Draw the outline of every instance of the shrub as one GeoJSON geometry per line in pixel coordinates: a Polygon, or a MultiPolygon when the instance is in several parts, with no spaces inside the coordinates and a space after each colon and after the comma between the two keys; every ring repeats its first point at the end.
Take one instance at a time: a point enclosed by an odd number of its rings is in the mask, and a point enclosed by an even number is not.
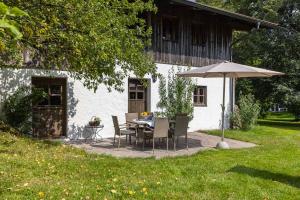
{"type": "Polygon", "coordinates": [[[253,95],[249,94],[247,95],[240,96],[240,99],[238,103],[238,106],[235,107],[234,112],[231,117],[232,123],[234,128],[236,128],[244,130],[248,130],[252,129],[256,122],[258,118],[260,111],[260,107],[259,103],[255,100],[253,95]]]}
{"type": "Polygon", "coordinates": [[[32,106],[33,104],[37,104],[47,95],[40,89],[36,88],[32,88],[28,86],[22,86],[17,89],[16,92],[11,95],[4,101],[3,106],[4,119],[6,123],[24,133],[28,133],[31,129],[32,110],[32,106]]]}
{"type": "Polygon", "coordinates": [[[18,131],[15,129],[11,127],[11,126],[0,120],[0,132],[5,132],[10,133],[16,135],[20,135],[19,131],[18,131]]]}
{"type": "Polygon", "coordinates": [[[230,117],[231,122],[232,124],[232,128],[235,129],[241,129],[242,125],[242,123],[240,115],[240,110],[238,106],[236,105],[235,105],[233,114],[230,117]]]}
{"type": "Polygon", "coordinates": [[[192,119],[193,117],[193,106],[192,97],[194,88],[194,84],[190,78],[183,78],[179,77],[175,74],[174,69],[169,71],[168,80],[160,74],[159,79],[160,80],[159,87],[159,92],[160,100],[157,104],[157,107],[161,109],[161,112],[156,113],[157,115],[167,117],[171,119],[175,119],[176,114],[180,113],[184,113],[188,114],[189,118],[192,119]]]}

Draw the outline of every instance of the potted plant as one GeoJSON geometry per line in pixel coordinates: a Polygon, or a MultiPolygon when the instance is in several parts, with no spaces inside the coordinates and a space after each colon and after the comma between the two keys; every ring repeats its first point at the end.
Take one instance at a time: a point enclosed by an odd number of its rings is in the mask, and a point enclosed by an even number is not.
{"type": "Polygon", "coordinates": [[[99,117],[93,116],[89,122],[89,125],[92,126],[99,126],[101,123],[101,119],[99,117]]]}

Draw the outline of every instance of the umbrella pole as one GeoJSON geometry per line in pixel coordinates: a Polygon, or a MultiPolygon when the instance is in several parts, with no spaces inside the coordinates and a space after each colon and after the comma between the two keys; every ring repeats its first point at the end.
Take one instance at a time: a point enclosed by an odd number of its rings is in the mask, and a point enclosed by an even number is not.
{"type": "Polygon", "coordinates": [[[225,127],[224,123],[225,121],[225,100],[226,84],[226,75],[224,72],[223,83],[223,97],[222,112],[222,142],[224,141],[224,137],[225,127]]]}
{"type": "Polygon", "coordinates": [[[221,105],[222,109],[222,136],[221,140],[217,145],[216,147],[220,149],[228,149],[230,148],[228,144],[224,141],[225,124],[225,100],[226,84],[226,73],[224,73],[223,76],[223,104],[221,105]]]}
{"type": "Polygon", "coordinates": [[[218,142],[217,147],[219,149],[228,149],[230,148],[228,144],[224,140],[225,124],[225,101],[226,85],[226,73],[224,73],[223,76],[223,96],[222,113],[222,138],[220,142],[218,142]]]}

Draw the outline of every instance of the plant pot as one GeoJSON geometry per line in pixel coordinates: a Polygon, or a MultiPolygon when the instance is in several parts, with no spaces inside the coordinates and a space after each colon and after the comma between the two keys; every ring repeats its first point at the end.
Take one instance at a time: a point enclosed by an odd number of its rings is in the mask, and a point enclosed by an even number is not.
{"type": "Polygon", "coordinates": [[[94,117],[96,116],[92,117],[90,121],[89,122],[89,126],[99,126],[101,122],[101,121],[99,117],[94,117]]]}
{"type": "Polygon", "coordinates": [[[89,121],[89,125],[92,126],[99,126],[100,125],[100,121],[89,121]]]}

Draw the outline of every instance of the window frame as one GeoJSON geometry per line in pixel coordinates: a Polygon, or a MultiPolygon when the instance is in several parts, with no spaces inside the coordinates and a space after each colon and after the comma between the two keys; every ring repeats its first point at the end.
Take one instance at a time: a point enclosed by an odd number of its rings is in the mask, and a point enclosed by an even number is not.
{"type": "Polygon", "coordinates": [[[207,105],[207,86],[204,86],[200,85],[202,86],[198,85],[200,86],[195,86],[193,94],[193,101],[194,107],[207,107],[208,103],[207,105]],[[201,103],[200,101],[200,97],[203,97],[203,101],[205,102],[201,103]],[[200,94],[200,90],[203,89],[203,95],[200,94]],[[197,101],[195,103],[195,97],[197,97],[197,101]]]}
{"type": "Polygon", "coordinates": [[[147,97],[146,98],[147,93],[146,92],[146,88],[142,83],[140,79],[129,79],[128,82],[129,87],[128,88],[128,100],[133,100],[137,101],[135,100],[145,101],[147,97]],[[133,89],[130,88],[130,84],[134,84],[135,86],[135,88],[133,89]],[[139,94],[140,94],[143,93],[143,97],[141,98],[139,98],[139,94]],[[131,98],[131,94],[135,94],[135,98],[131,98]],[[142,89],[140,88],[138,87],[142,87],[142,89]]]}
{"type": "Polygon", "coordinates": [[[35,106],[42,107],[58,107],[63,106],[63,85],[58,84],[54,84],[46,83],[35,87],[39,89],[43,89],[44,91],[47,95],[44,99],[44,100],[40,102],[35,106]],[[52,86],[59,87],[59,93],[56,93],[52,91],[52,86]],[[54,104],[53,98],[58,98],[60,103],[58,104],[54,104]]]}

